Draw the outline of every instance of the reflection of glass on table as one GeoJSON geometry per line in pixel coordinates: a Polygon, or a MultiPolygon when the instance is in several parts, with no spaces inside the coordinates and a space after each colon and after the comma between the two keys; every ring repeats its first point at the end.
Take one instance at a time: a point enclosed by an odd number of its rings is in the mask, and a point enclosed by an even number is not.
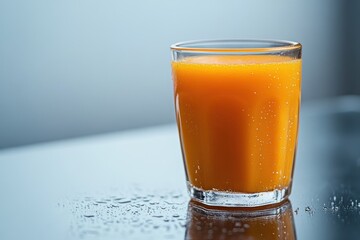
{"type": "Polygon", "coordinates": [[[287,200],[279,206],[270,208],[265,208],[254,210],[234,210],[227,208],[211,210],[203,207],[198,203],[191,201],[188,206],[187,225],[186,227],[185,240],[218,239],[255,239],[278,240],[282,239],[295,240],[296,236],[292,210],[291,202],[287,200]]]}

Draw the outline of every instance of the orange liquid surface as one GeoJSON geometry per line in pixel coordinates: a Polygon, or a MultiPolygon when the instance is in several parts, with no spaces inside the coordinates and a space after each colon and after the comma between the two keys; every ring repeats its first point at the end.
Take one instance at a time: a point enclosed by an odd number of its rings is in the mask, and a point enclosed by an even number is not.
{"type": "Polygon", "coordinates": [[[289,186],[292,179],[292,173],[297,137],[300,99],[301,67],[301,60],[294,60],[284,56],[257,55],[259,56],[211,56],[189,57],[177,62],[172,62],[175,97],[176,114],[188,180],[193,186],[206,190],[231,191],[249,193],[269,191],[289,186]]]}

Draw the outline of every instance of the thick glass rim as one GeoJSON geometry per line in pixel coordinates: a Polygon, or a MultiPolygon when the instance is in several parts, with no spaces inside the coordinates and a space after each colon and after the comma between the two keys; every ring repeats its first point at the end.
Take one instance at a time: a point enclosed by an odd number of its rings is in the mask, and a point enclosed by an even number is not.
{"type": "Polygon", "coordinates": [[[214,39],[212,40],[198,40],[186,41],[173,44],[170,47],[172,51],[202,52],[268,52],[289,51],[299,49],[303,46],[299,43],[294,41],[281,40],[263,39],[214,39]]]}

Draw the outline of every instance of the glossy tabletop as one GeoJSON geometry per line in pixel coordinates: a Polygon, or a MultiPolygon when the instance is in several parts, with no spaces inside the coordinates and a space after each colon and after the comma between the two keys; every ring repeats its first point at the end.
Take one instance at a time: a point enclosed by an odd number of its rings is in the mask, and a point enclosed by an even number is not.
{"type": "Polygon", "coordinates": [[[170,125],[56,142],[2,150],[0,152],[0,240],[32,239],[187,239],[359,239],[360,225],[360,99],[355,97],[343,97],[326,101],[304,103],[301,112],[300,132],[294,178],[293,192],[290,197],[290,201],[269,210],[244,211],[240,210],[232,211],[207,210],[189,201],[185,187],[185,178],[176,125],[170,125]]]}

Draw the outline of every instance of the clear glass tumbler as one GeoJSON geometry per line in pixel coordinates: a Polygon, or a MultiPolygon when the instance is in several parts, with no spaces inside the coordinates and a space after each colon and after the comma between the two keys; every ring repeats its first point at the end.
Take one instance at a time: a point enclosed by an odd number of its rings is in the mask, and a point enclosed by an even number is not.
{"type": "Polygon", "coordinates": [[[174,95],[176,115],[189,193],[193,199],[207,205],[218,206],[253,207],[277,203],[287,198],[291,191],[292,180],[297,140],[301,90],[301,44],[289,41],[265,40],[206,40],[177,43],[171,46],[172,58],[172,72],[174,87],[174,95]]]}

